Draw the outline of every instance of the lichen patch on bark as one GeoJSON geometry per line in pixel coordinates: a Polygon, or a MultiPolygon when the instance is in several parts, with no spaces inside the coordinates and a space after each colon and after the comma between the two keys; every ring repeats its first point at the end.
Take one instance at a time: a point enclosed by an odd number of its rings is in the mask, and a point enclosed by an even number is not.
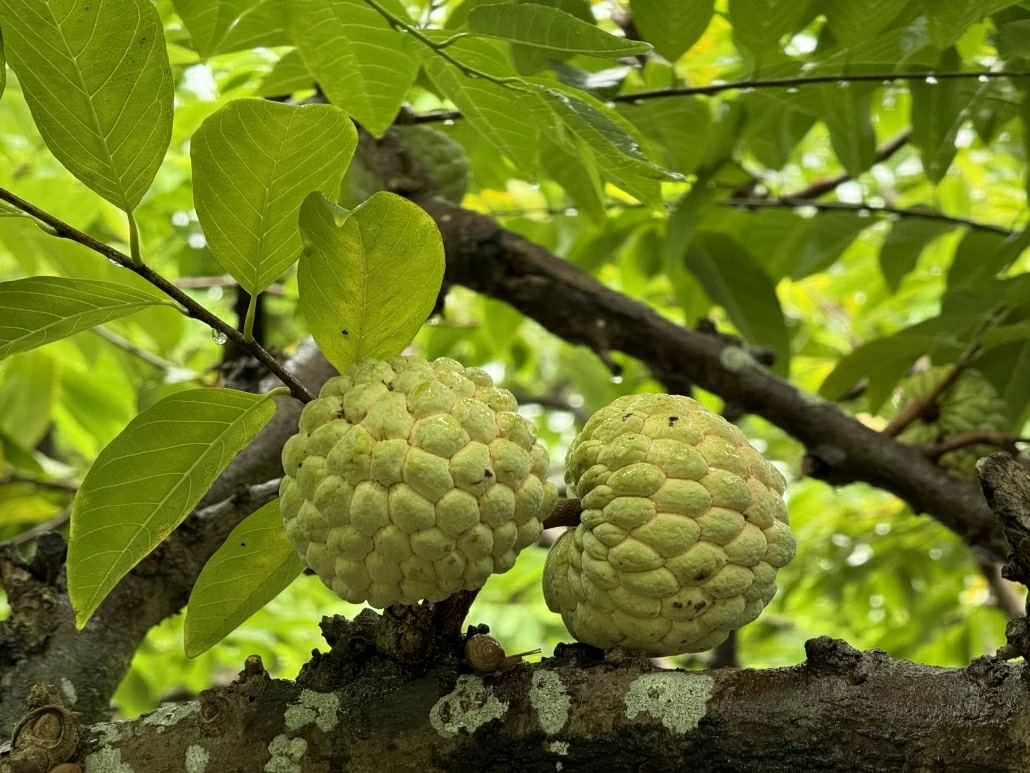
{"type": "Polygon", "coordinates": [[[709,676],[679,672],[642,674],[631,683],[625,699],[627,718],[631,720],[643,712],[660,721],[666,728],[681,735],[696,728],[700,720],[706,715],[708,702],[715,681],[709,676]]]}
{"type": "Polygon", "coordinates": [[[134,769],[128,764],[121,761],[121,750],[104,747],[86,757],[85,764],[85,773],[135,773],[134,769]]]}
{"type": "Polygon", "coordinates": [[[467,674],[459,677],[454,691],[440,699],[430,711],[430,721],[435,730],[442,736],[455,736],[464,728],[470,734],[486,723],[502,717],[509,707],[508,703],[499,699],[483,682],[481,677],[467,674]]]}
{"type": "Polygon", "coordinates": [[[541,727],[547,735],[553,735],[561,731],[568,721],[571,702],[561,679],[556,673],[544,670],[538,670],[533,673],[532,682],[529,694],[531,704],[538,717],[541,727]]]}
{"type": "Polygon", "coordinates": [[[208,753],[202,746],[194,744],[187,748],[185,758],[185,773],[205,773],[209,759],[208,753]]]}
{"type": "Polygon", "coordinates": [[[324,732],[328,732],[335,728],[338,723],[338,715],[340,708],[339,698],[331,693],[322,693],[311,690],[305,689],[301,692],[298,702],[288,707],[285,712],[284,717],[287,730],[294,731],[313,723],[324,732]]]}
{"type": "Polygon", "coordinates": [[[271,741],[268,746],[270,758],[264,769],[265,773],[301,773],[302,769],[299,764],[307,750],[307,741],[302,738],[290,738],[284,734],[280,734],[271,741]]]}
{"type": "Polygon", "coordinates": [[[144,725],[156,727],[158,734],[200,711],[200,704],[196,701],[170,706],[162,707],[146,715],[142,721],[144,725]]]}

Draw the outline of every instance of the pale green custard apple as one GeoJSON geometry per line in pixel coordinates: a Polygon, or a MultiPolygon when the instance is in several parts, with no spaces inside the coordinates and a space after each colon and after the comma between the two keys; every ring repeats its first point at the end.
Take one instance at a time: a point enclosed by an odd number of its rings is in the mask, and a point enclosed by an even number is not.
{"type": "Polygon", "coordinates": [[[519,551],[536,542],[557,498],[555,486],[546,480],[548,453],[536,440],[536,425],[517,413],[517,402],[509,391],[496,388],[487,372],[444,358],[430,363],[416,357],[395,357],[386,361],[362,360],[325,384],[318,398],[305,406],[300,419],[300,432],[287,442],[283,451],[284,476],[280,491],[285,530],[306,565],[343,600],[377,607],[441,600],[460,590],[478,590],[492,574],[510,570],[519,551]]]}
{"type": "Polygon", "coordinates": [[[657,394],[623,396],[591,417],[570,447],[565,470],[570,496],[580,496],[583,509],[580,525],[562,535],[550,551],[544,570],[544,595],[550,610],[560,613],[571,634],[580,641],[602,648],[620,646],[659,655],[671,655],[707,650],[724,641],[729,632],[756,619],[776,592],[775,575],[793,557],[796,547],[782,495],[786,485],[783,476],[753,448],[738,428],[688,397],[657,394]]]}
{"type": "MultiPolygon", "coordinates": [[[[932,444],[961,433],[978,430],[1006,431],[1010,428],[1006,415],[1006,405],[993,386],[982,374],[974,370],[965,370],[936,400],[929,416],[919,417],[898,436],[900,442],[916,445],[932,444]]],[[[915,400],[922,399],[932,391],[950,371],[950,367],[941,366],[928,369],[905,380],[899,385],[897,407],[898,412],[915,400]]],[[[996,451],[996,447],[973,444],[942,455],[938,461],[954,478],[971,479],[975,476],[975,466],[979,459],[996,451]]]]}

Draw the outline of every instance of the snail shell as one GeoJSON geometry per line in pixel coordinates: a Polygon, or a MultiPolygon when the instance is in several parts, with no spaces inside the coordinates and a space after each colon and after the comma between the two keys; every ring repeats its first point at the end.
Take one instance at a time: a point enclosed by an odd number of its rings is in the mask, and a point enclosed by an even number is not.
{"type": "Polygon", "coordinates": [[[539,649],[507,656],[501,646],[493,637],[483,634],[478,634],[471,637],[466,641],[465,652],[466,661],[479,673],[490,673],[511,668],[522,661],[524,656],[540,652],[539,649]]]}

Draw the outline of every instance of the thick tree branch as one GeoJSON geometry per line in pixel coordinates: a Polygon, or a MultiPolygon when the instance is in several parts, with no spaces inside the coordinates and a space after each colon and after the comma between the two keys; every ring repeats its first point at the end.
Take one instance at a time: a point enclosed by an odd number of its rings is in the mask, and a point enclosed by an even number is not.
{"type": "Polygon", "coordinates": [[[430,666],[414,670],[376,653],[378,616],[366,611],[353,621],[327,620],[324,627],[334,640],[332,652],[314,658],[295,683],[270,679],[253,657],[233,685],[202,692],[199,700],[159,710],[136,720],[83,728],[84,743],[74,759],[90,770],[130,770],[151,773],[180,773],[184,770],[275,770],[314,773],[330,770],[418,771],[541,771],[664,771],[790,773],[799,770],[867,772],[914,770],[964,770],[991,773],[1026,769],[1030,756],[1022,730],[1030,719],[1027,666],[984,658],[965,669],[943,669],[894,660],[878,650],[862,653],[827,637],[807,642],[808,661],[797,667],[762,671],[727,668],[709,672],[662,671],[643,658],[607,662],[598,650],[582,646],[560,647],[554,658],[484,676],[473,673],[463,658],[461,637],[453,637],[430,666]]]}
{"type": "Polygon", "coordinates": [[[291,390],[295,398],[304,402],[314,399],[313,395],[266,350],[256,342],[247,342],[239,331],[209,311],[174,284],[144,264],[133,261],[131,257],[79,230],[5,189],[0,187],[0,201],[4,201],[46,225],[53,235],[79,243],[140,276],[180,304],[187,315],[199,320],[220,333],[253,356],[291,390]]]}

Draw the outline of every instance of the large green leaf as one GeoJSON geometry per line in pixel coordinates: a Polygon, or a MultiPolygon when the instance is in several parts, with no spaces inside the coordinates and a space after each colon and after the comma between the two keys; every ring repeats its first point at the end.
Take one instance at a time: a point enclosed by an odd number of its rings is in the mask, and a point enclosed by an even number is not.
{"type": "Polygon", "coordinates": [[[14,439],[25,449],[34,449],[46,434],[51,425],[53,409],[56,402],[60,383],[60,370],[57,360],[45,353],[31,350],[14,358],[5,367],[0,384],[0,431],[14,439]]]}
{"type": "Polygon", "coordinates": [[[898,0],[834,0],[824,7],[830,29],[841,44],[848,46],[871,39],[893,22],[905,8],[906,4],[898,0]]]}
{"type": "Polygon", "coordinates": [[[209,247],[220,264],[252,295],[262,291],[299,257],[302,245],[297,218],[303,199],[314,190],[335,196],[357,145],[357,131],[345,112],[331,105],[296,106],[258,99],[233,100],[206,119],[191,141],[195,207],[209,247]]]}
{"type": "MultiPolygon", "coordinates": [[[[411,37],[394,30],[380,14],[363,0],[295,0],[288,15],[290,32],[304,62],[330,101],[344,109],[368,131],[376,137],[382,136],[392,123],[418,72],[419,63],[411,48],[411,37]]],[[[398,18],[406,18],[408,14],[398,0],[378,0],[398,18]]]]}
{"type": "Polygon", "coordinates": [[[676,61],[702,37],[714,14],[714,0],[630,0],[630,8],[633,22],[645,40],[654,45],[656,51],[671,62],[676,61]]]}
{"type": "Polygon", "coordinates": [[[1016,4],[1019,0],[919,0],[928,18],[930,36],[936,46],[942,49],[957,41],[970,26],[982,20],[989,15],[1005,8],[1016,4]]]}
{"type": "MultiPolygon", "coordinates": [[[[919,149],[925,173],[932,182],[937,183],[944,177],[957,153],[956,137],[967,115],[967,109],[972,99],[970,88],[959,80],[945,80],[938,82],[932,79],[928,82],[917,82],[910,84],[912,123],[912,144],[919,149]]],[[[939,67],[943,70],[957,70],[960,66],[960,57],[954,49],[949,49],[941,59],[939,67]]]]}
{"type": "Polygon", "coordinates": [[[778,48],[780,39],[786,34],[796,32],[804,22],[808,13],[809,0],[729,0],[729,18],[732,24],[734,39],[742,46],[757,56],[778,48]]]}
{"type": "MultiPolygon", "coordinates": [[[[529,101],[532,97],[525,93],[490,81],[484,78],[470,78],[457,67],[426,46],[421,46],[419,51],[425,72],[441,95],[455,104],[473,128],[497,151],[507,157],[527,175],[533,178],[538,168],[538,131],[529,101]]],[[[501,44],[490,40],[465,38],[446,48],[450,56],[465,65],[499,78],[514,77],[515,73],[501,44]]]]}
{"type": "Polygon", "coordinates": [[[734,240],[722,234],[701,232],[694,237],[686,253],[686,266],[697,278],[712,301],[724,308],[730,319],[747,342],[771,346],[777,353],[775,370],[783,375],[789,371],[790,339],[773,283],[749,254],[734,240]]]}
{"type": "Polygon", "coordinates": [[[957,247],[947,277],[947,284],[949,291],[962,287],[976,287],[988,282],[1005,269],[1030,246],[1030,229],[1015,233],[1008,236],[993,232],[979,229],[971,229],[963,238],[957,247]]]}
{"type": "MultiPolygon", "coordinates": [[[[790,271],[792,278],[799,279],[826,270],[837,261],[840,256],[871,223],[868,218],[862,218],[853,213],[845,212],[827,212],[819,215],[809,221],[807,228],[803,228],[799,222],[794,229],[795,233],[800,230],[799,238],[800,244],[796,251],[796,261],[790,271]]],[[[782,248],[777,249],[777,253],[783,252],[782,248]]]]}
{"type": "Polygon", "coordinates": [[[33,277],[24,279],[0,283],[0,359],[47,344],[89,328],[132,314],[144,308],[158,304],[171,305],[152,294],[122,285],[108,282],[56,277],[33,277]]]}
{"type": "Polygon", "coordinates": [[[6,86],[7,76],[6,59],[3,41],[2,30],[0,30],[0,97],[2,97],[6,86]]]}
{"type": "Polygon", "coordinates": [[[831,144],[838,159],[850,176],[856,177],[874,164],[876,153],[876,135],[871,119],[873,90],[859,84],[827,84],[821,87],[823,102],[822,116],[830,135],[831,144]]]}
{"type": "Polygon", "coordinates": [[[918,218],[905,218],[894,223],[880,251],[879,258],[880,267],[886,281],[892,292],[897,292],[902,280],[914,269],[923,250],[936,239],[954,229],[954,225],[948,222],[918,218]]]}
{"type": "Polygon", "coordinates": [[[190,35],[194,48],[202,58],[262,46],[270,47],[288,45],[290,40],[286,30],[286,7],[283,0],[173,0],[173,5],[190,35]]]}
{"type": "Polygon", "coordinates": [[[355,361],[370,357],[382,359],[402,352],[432,311],[441,286],[445,264],[442,240],[435,222],[422,208],[394,194],[379,192],[354,210],[345,210],[317,192],[308,196],[301,209],[300,222],[305,248],[300,260],[298,280],[301,307],[318,347],[338,370],[342,371],[355,361]]]}
{"type": "Polygon", "coordinates": [[[132,211],[149,187],[169,145],[172,130],[173,86],[160,17],[150,0],[110,0],[86,4],[73,0],[0,0],[0,20],[8,55],[40,133],[57,159],[86,185],[123,210],[132,211]]]}
{"type": "Polygon", "coordinates": [[[558,8],[544,5],[520,3],[521,4],[485,5],[473,9],[468,17],[469,30],[475,34],[500,38],[549,50],[598,57],[621,57],[647,53],[652,48],[649,44],[617,37],[558,8]]]}
{"type": "Polygon", "coordinates": [[[540,86],[540,93],[564,130],[593,150],[598,164],[607,178],[645,204],[658,208],[662,207],[660,181],[683,179],[680,175],[668,172],[645,156],[634,138],[614,117],[626,122],[617,113],[610,115],[585,95],[581,98],[554,88],[540,86]]]}
{"type": "Polygon", "coordinates": [[[276,498],[251,514],[237,526],[203,568],[191,592],[184,625],[185,652],[188,657],[195,657],[220,641],[281,592],[300,574],[304,567],[296,550],[285,535],[279,502],[276,498]]]}
{"type": "Polygon", "coordinates": [[[136,416],[121,434],[100,453],[80,487],[73,504],[68,559],[68,585],[77,625],[81,628],[120,579],[157,546],[185,519],[236,454],[248,445],[274,414],[273,394],[257,395],[226,389],[194,389],[168,396],[136,416]]]}
{"type": "Polygon", "coordinates": [[[540,145],[541,160],[546,173],[562,186],[566,193],[583,213],[594,222],[600,224],[605,220],[604,184],[594,156],[586,146],[581,146],[578,153],[570,150],[563,144],[544,136],[540,145]]]}
{"type": "Polygon", "coordinates": [[[1001,346],[997,346],[977,359],[975,365],[994,385],[1005,402],[1014,424],[1021,426],[1026,419],[1030,403],[1030,343],[1025,338],[1001,346]]]}
{"type": "Polygon", "coordinates": [[[637,127],[641,133],[662,145],[667,152],[670,168],[682,174],[689,174],[695,171],[704,159],[712,129],[711,113],[707,102],[699,98],[688,96],[683,96],[643,101],[640,105],[629,104],[621,105],[619,111],[637,127]]]}
{"type": "Polygon", "coordinates": [[[257,95],[267,97],[277,97],[290,94],[297,91],[314,88],[315,79],[306,66],[297,50],[293,49],[279,59],[261,83],[258,89],[257,95]]]}

